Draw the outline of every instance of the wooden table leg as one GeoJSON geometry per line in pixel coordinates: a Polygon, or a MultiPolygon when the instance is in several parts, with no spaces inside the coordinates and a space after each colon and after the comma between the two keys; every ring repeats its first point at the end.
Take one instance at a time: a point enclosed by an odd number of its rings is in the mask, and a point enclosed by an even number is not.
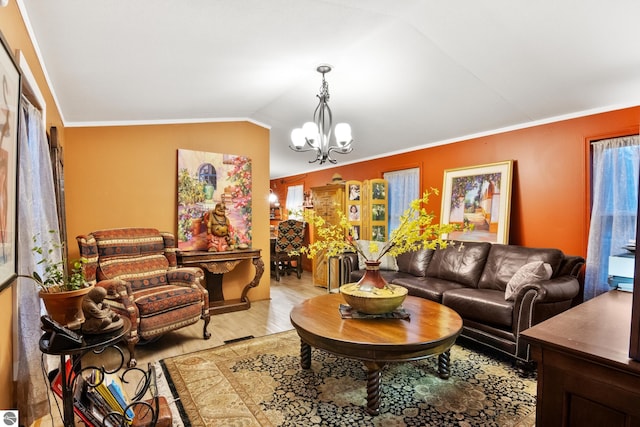
{"type": "Polygon", "coordinates": [[[303,341],[301,339],[301,367],[304,369],[309,369],[311,366],[311,346],[303,341]]]}
{"type": "Polygon", "coordinates": [[[378,415],[380,412],[379,408],[380,406],[380,389],[382,368],[384,367],[385,363],[367,361],[364,362],[367,369],[367,412],[371,415],[378,415]]]}
{"type": "Polygon", "coordinates": [[[448,349],[446,352],[442,353],[438,356],[438,374],[441,379],[448,379],[450,375],[450,352],[448,349]]]}

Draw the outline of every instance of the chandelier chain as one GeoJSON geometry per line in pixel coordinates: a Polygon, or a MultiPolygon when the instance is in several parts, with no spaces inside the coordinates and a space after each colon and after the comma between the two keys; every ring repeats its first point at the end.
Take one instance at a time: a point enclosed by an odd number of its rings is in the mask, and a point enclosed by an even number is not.
{"type": "Polygon", "coordinates": [[[323,98],[327,103],[330,99],[329,88],[324,76],[323,72],[322,83],[319,92],[320,93],[316,96],[322,100],[323,98]]]}

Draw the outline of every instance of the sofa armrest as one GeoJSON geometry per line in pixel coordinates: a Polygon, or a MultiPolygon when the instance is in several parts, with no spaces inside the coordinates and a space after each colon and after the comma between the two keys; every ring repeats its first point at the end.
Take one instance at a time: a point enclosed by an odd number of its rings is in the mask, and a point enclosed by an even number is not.
{"type": "Polygon", "coordinates": [[[202,305],[203,309],[203,316],[207,315],[210,306],[209,301],[209,294],[205,284],[203,284],[204,277],[204,273],[202,269],[197,267],[180,267],[168,271],[167,276],[168,282],[173,285],[197,288],[202,293],[203,297],[202,305]]]}
{"type": "Polygon", "coordinates": [[[525,285],[519,290],[516,297],[516,301],[520,299],[528,292],[532,290],[537,292],[535,303],[549,303],[567,301],[572,300],[579,292],[580,287],[577,278],[566,275],[547,280],[525,285]]]}
{"type": "Polygon", "coordinates": [[[560,266],[558,273],[556,276],[559,277],[566,275],[574,277],[578,277],[583,266],[585,262],[584,258],[580,256],[565,255],[564,259],[560,266]]]}
{"type": "Polygon", "coordinates": [[[204,276],[203,272],[200,268],[194,267],[180,267],[167,271],[167,279],[170,284],[180,286],[184,286],[191,287],[195,284],[199,284],[204,276]]]}
{"type": "Polygon", "coordinates": [[[354,252],[355,253],[344,253],[339,257],[340,269],[341,273],[339,283],[340,286],[346,283],[350,283],[350,276],[351,272],[359,270],[359,263],[358,254],[354,252]]]}
{"type": "Polygon", "coordinates": [[[108,279],[97,282],[95,286],[104,287],[107,291],[107,295],[104,301],[110,308],[121,315],[124,315],[130,319],[131,323],[131,330],[133,335],[137,330],[139,321],[138,310],[134,302],[133,292],[130,283],[127,282],[121,279],[108,279]]]}
{"type": "Polygon", "coordinates": [[[557,275],[559,277],[564,275],[568,275],[577,278],[579,286],[579,292],[573,299],[572,306],[576,306],[584,301],[584,271],[585,259],[580,256],[565,255],[565,259],[561,265],[557,275]]]}
{"type": "Polygon", "coordinates": [[[112,299],[120,299],[131,296],[133,292],[129,283],[121,279],[105,279],[107,280],[98,281],[94,286],[104,287],[107,291],[107,298],[112,299]]]}
{"type": "MultiPolygon", "coordinates": [[[[572,300],[579,292],[579,284],[576,278],[569,276],[561,276],[549,280],[528,284],[522,287],[515,296],[512,325],[514,334],[517,338],[522,331],[569,308],[572,300]]],[[[522,346],[517,352],[517,357],[528,359],[528,346],[522,346]]]]}

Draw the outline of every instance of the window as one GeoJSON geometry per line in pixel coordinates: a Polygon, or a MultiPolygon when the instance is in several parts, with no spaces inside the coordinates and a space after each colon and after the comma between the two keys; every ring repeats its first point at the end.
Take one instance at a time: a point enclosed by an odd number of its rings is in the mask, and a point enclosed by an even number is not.
{"type": "Polygon", "coordinates": [[[420,168],[407,169],[384,173],[382,177],[388,181],[388,228],[390,233],[400,225],[399,218],[409,206],[411,202],[420,196],[420,168]]]}
{"type": "Polygon", "coordinates": [[[609,290],[608,277],[608,266],[609,256],[623,254],[630,240],[635,240],[640,157],[640,136],[629,136],[592,142],[592,205],[585,277],[584,300],[590,299],[609,290]]]}
{"type": "Polygon", "coordinates": [[[295,186],[288,186],[287,189],[286,205],[285,206],[287,210],[288,218],[291,219],[303,220],[303,208],[304,196],[303,185],[297,185],[295,186]]]}
{"type": "Polygon", "coordinates": [[[213,185],[215,191],[217,185],[217,173],[214,166],[209,163],[202,163],[198,168],[197,172],[198,180],[207,184],[213,185]]]}

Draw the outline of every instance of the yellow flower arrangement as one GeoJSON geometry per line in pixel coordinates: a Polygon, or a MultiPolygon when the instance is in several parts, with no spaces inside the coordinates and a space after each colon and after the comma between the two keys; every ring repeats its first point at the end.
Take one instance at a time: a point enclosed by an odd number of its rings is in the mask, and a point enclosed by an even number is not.
{"type": "Polygon", "coordinates": [[[447,247],[448,242],[442,239],[442,235],[461,229],[459,225],[451,224],[433,224],[435,215],[426,211],[425,207],[428,203],[430,194],[438,194],[438,190],[432,188],[430,192],[426,190],[422,197],[412,201],[408,209],[401,215],[399,227],[392,231],[389,239],[380,250],[378,242],[369,242],[369,252],[378,256],[374,259],[370,260],[360,246],[359,242],[353,238],[353,229],[344,213],[338,212],[340,220],[338,224],[329,224],[320,216],[311,211],[305,211],[305,221],[313,225],[318,239],[299,251],[312,259],[320,252],[324,252],[327,256],[336,256],[348,252],[358,252],[366,261],[379,261],[386,253],[395,256],[422,248],[434,249],[447,247]]]}

